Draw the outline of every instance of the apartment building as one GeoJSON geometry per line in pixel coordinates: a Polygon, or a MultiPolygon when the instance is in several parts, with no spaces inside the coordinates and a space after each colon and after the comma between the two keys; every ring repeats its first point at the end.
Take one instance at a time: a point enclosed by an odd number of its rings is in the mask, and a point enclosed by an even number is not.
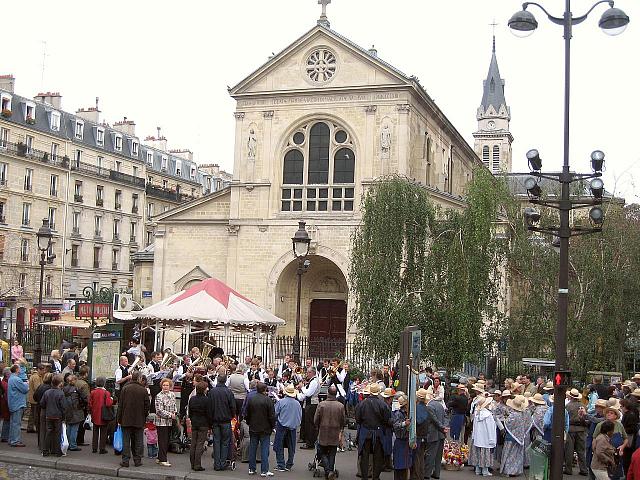
{"type": "Polygon", "coordinates": [[[133,283],[131,254],[153,243],[154,217],[184,202],[208,193],[212,182],[208,174],[198,169],[190,150],[168,151],[165,137],[148,137],[142,145],[135,131],[135,122],[126,118],[111,125],[101,120],[98,99],[95,106],[70,113],[62,110],[60,93],[40,93],[33,99],[14,94],[14,77],[0,75],[0,318],[4,318],[4,332],[33,320],[39,292],[39,257],[36,234],[44,218],[48,219],[54,234],[50,255],[56,257],[45,269],[43,312],[48,317],[56,317],[65,303],[82,298],[85,286],[131,288],[133,283]]]}

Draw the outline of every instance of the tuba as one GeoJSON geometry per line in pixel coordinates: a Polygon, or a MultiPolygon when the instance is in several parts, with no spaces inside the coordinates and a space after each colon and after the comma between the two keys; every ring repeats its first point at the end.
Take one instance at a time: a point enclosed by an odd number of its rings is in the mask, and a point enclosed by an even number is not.
{"type": "Polygon", "coordinates": [[[194,361],[189,365],[188,370],[189,373],[193,373],[197,369],[202,369],[206,371],[211,363],[211,358],[210,360],[209,355],[212,349],[216,346],[206,341],[203,341],[203,345],[201,349],[201,355],[194,361]]]}
{"type": "Polygon", "coordinates": [[[177,368],[181,364],[181,359],[175,354],[171,351],[171,347],[164,350],[164,354],[163,358],[161,362],[160,369],[161,371],[173,369],[177,368]]]}

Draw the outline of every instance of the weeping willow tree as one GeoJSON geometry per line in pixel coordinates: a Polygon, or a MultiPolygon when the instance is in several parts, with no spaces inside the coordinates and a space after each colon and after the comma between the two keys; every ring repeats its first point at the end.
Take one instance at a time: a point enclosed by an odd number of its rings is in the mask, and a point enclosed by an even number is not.
{"type": "Polygon", "coordinates": [[[423,355],[448,368],[459,367],[465,360],[474,359],[485,350],[485,343],[493,343],[495,327],[499,320],[500,270],[504,263],[505,242],[495,235],[496,221],[508,196],[505,186],[484,169],[477,169],[468,188],[467,209],[438,211],[431,202],[425,188],[402,177],[385,178],[371,186],[364,200],[362,225],[355,231],[352,240],[350,278],[354,303],[351,319],[360,333],[355,344],[361,352],[375,352],[379,357],[392,356],[397,352],[401,332],[407,325],[418,325],[423,333],[423,355]]]}

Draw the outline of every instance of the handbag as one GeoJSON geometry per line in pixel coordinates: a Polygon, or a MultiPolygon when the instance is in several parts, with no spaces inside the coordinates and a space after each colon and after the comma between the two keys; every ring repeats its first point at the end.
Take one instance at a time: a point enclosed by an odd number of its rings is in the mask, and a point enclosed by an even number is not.
{"type": "MultiPolygon", "coordinates": [[[[113,406],[108,406],[105,404],[104,403],[101,409],[101,414],[102,420],[104,423],[108,423],[114,420],[115,420],[115,414],[113,406]]],[[[106,404],[106,396],[105,398],[105,402],[106,404]]],[[[108,392],[106,392],[107,394],[108,396],[108,392]]]]}

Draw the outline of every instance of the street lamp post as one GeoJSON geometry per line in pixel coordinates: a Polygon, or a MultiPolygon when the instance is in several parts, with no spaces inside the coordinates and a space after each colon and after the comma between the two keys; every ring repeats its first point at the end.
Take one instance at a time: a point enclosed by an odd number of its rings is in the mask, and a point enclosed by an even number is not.
{"type": "Polygon", "coordinates": [[[40,258],[39,262],[40,268],[39,296],[38,313],[36,328],[36,335],[33,359],[33,365],[36,366],[41,363],[42,353],[42,306],[43,296],[44,268],[47,262],[51,262],[55,257],[55,255],[47,255],[52,245],[52,232],[50,228],[48,218],[45,218],[40,228],[37,233],[37,237],[38,249],[40,253],[40,258]]]}
{"type": "Polygon", "coordinates": [[[309,248],[311,240],[305,227],[306,223],[303,221],[299,221],[299,227],[292,239],[293,253],[298,262],[297,269],[297,292],[296,315],[296,330],[293,351],[294,360],[300,365],[300,334],[301,312],[301,286],[302,276],[310,266],[310,262],[307,258],[309,252],[309,248]]]}
{"type": "Polygon", "coordinates": [[[580,235],[601,230],[603,220],[602,209],[596,205],[590,212],[590,219],[595,228],[571,228],[569,221],[569,214],[572,209],[601,203],[601,198],[596,195],[601,185],[596,182],[601,175],[604,154],[597,150],[592,153],[592,167],[595,173],[587,175],[572,173],[569,166],[570,110],[570,42],[572,35],[572,27],[584,21],[598,4],[607,3],[610,7],[603,13],[598,26],[609,35],[616,35],[622,33],[629,22],[629,17],[621,10],[614,7],[614,2],[605,0],[597,1],[584,15],[573,17],[570,0],[565,0],[565,11],[562,17],[554,17],[540,4],[533,2],[525,2],[522,6],[522,10],[511,17],[508,24],[513,33],[519,36],[528,36],[537,28],[538,24],[534,16],[527,10],[528,6],[533,5],[541,9],[552,23],[563,26],[564,32],[565,73],[564,78],[564,143],[563,165],[561,173],[540,174],[541,160],[536,150],[529,151],[527,155],[534,177],[552,180],[561,183],[561,195],[559,201],[540,200],[540,189],[531,184],[528,190],[533,203],[559,209],[560,225],[556,228],[539,228],[534,225],[541,216],[532,209],[525,213],[530,230],[534,230],[553,234],[559,238],[560,256],[558,287],[558,313],[556,325],[556,369],[558,373],[554,377],[554,411],[552,427],[552,443],[551,480],[559,480],[563,479],[565,404],[566,383],[567,359],[568,280],[569,272],[569,237],[576,235],[580,235]],[[593,201],[575,200],[570,199],[570,186],[572,182],[593,178],[592,184],[593,201]]]}

